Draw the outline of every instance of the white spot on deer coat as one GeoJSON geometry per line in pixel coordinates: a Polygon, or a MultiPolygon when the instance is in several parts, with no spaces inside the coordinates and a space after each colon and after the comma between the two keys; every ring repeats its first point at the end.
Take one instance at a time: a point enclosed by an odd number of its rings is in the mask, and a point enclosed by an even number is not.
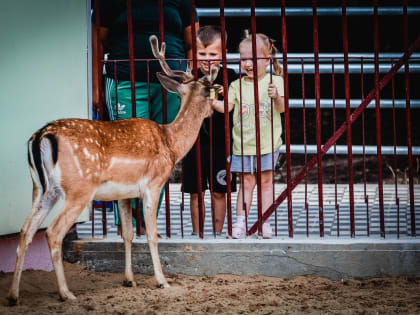
{"type": "Polygon", "coordinates": [[[84,147],[83,151],[87,158],[91,157],[90,156],[90,155],[89,151],[85,148],[84,147]]]}

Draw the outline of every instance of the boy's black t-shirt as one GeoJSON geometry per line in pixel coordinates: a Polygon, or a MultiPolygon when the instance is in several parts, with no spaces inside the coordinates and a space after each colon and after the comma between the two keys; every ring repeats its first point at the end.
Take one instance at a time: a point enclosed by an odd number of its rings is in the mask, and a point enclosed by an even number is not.
{"type": "MultiPolygon", "coordinates": [[[[212,117],[213,129],[213,147],[224,147],[225,143],[225,127],[224,114],[214,111],[212,117]]],[[[202,145],[210,145],[210,119],[206,118],[203,123],[200,132],[200,141],[202,145]]],[[[227,78],[228,82],[227,87],[229,87],[230,83],[236,80],[238,76],[233,69],[227,68],[227,78]]],[[[220,67],[217,77],[213,83],[219,84],[223,86],[223,67],[220,67]]],[[[230,127],[229,125],[230,141],[232,147],[231,133],[233,124],[232,120],[233,116],[233,109],[229,114],[229,119],[230,127]]],[[[219,95],[219,100],[223,100],[223,96],[219,95]]],[[[199,72],[199,77],[203,76],[200,70],[199,72]]],[[[225,91],[223,95],[227,96],[227,91],[225,91]]]]}

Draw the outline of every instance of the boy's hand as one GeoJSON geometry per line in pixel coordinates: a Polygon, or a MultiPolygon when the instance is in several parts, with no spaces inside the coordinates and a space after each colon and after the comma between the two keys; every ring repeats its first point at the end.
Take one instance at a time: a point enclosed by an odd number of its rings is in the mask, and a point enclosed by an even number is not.
{"type": "MultiPolygon", "coordinates": [[[[216,112],[224,113],[224,101],[213,99],[209,101],[213,102],[211,104],[214,110],[218,111],[216,112]]],[[[230,112],[233,108],[233,104],[229,103],[228,104],[228,111],[230,112]]]]}
{"type": "Polygon", "coordinates": [[[273,99],[277,99],[279,96],[276,86],[274,84],[270,83],[268,89],[268,96],[273,99]]]}

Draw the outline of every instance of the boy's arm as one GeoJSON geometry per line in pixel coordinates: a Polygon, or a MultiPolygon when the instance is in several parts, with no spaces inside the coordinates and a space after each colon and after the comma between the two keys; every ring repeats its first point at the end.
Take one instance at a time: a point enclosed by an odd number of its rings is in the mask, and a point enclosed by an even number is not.
{"type": "MultiPolygon", "coordinates": [[[[222,100],[217,100],[213,99],[212,102],[212,107],[217,111],[221,113],[224,113],[224,101],[222,100]]],[[[233,108],[233,104],[229,103],[228,104],[228,111],[230,112],[233,108]]]]}

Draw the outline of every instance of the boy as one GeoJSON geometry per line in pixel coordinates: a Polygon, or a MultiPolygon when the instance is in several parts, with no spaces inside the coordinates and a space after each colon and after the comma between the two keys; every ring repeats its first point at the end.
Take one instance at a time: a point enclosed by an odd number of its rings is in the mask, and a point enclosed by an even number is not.
{"type": "MultiPolygon", "coordinates": [[[[212,117],[212,144],[213,166],[212,174],[210,174],[210,120],[205,118],[200,132],[202,189],[203,193],[209,186],[211,175],[213,183],[213,187],[212,198],[214,207],[215,223],[215,230],[217,235],[221,234],[224,224],[226,209],[226,193],[227,189],[226,176],[225,129],[224,126],[224,115],[215,111],[212,117]]],[[[211,67],[219,67],[222,54],[221,29],[217,26],[209,25],[200,28],[197,33],[197,56],[199,68],[199,77],[207,73],[211,67]]],[[[183,161],[184,165],[184,177],[183,179],[184,191],[190,193],[190,201],[191,217],[193,228],[193,235],[199,234],[199,220],[198,203],[196,151],[194,146],[186,156],[183,161]]],[[[235,71],[227,68],[228,80],[228,85],[237,78],[235,71]]],[[[223,85],[223,69],[220,68],[216,79],[213,83],[223,85]]],[[[236,192],[236,177],[231,175],[231,188],[232,192],[236,192]]],[[[223,104],[223,90],[221,89],[219,92],[217,103],[223,104]]],[[[229,130],[232,130],[232,112],[229,119],[230,123],[229,130]]],[[[229,136],[231,144],[232,142],[231,131],[229,136]]],[[[205,212],[203,208],[202,210],[204,218],[205,212]]]]}

